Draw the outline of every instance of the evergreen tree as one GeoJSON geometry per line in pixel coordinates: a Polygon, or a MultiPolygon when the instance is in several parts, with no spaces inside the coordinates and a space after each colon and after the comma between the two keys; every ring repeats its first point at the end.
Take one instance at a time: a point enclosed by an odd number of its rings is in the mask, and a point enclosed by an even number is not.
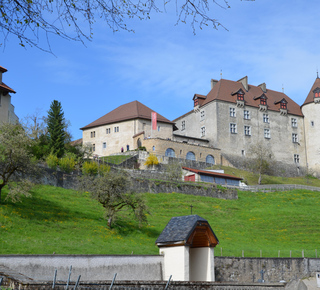
{"type": "Polygon", "coordinates": [[[48,110],[47,126],[49,138],[49,145],[51,152],[60,158],[64,155],[65,141],[66,137],[64,113],[62,109],[61,103],[56,100],[55,100],[51,103],[50,108],[49,112],[48,110]]]}

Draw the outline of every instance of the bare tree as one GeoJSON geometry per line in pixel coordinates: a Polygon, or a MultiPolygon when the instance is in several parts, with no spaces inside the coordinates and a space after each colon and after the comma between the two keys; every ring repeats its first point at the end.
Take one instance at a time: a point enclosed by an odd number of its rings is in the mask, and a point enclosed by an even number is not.
{"type": "Polygon", "coordinates": [[[269,147],[261,142],[257,142],[257,143],[251,146],[250,145],[248,156],[249,154],[250,159],[249,163],[249,167],[253,173],[257,173],[259,176],[258,180],[258,184],[260,185],[262,180],[262,175],[267,173],[270,172],[273,160],[273,153],[269,147]]]}
{"type": "Polygon", "coordinates": [[[105,210],[105,218],[107,219],[108,227],[111,228],[119,212],[125,209],[128,209],[140,223],[147,222],[147,218],[146,213],[148,213],[145,202],[141,195],[132,190],[129,178],[124,172],[114,173],[116,172],[108,172],[98,177],[87,175],[82,176],[79,183],[79,189],[82,191],[86,191],[91,192],[92,198],[96,199],[100,203],[101,203],[105,210]]]}
{"type": "Polygon", "coordinates": [[[0,7],[0,28],[4,37],[4,46],[8,36],[12,34],[18,38],[22,47],[28,44],[39,48],[46,51],[51,51],[49,39],[50,33],[67,39],[80,41],[91,40],[93,33],[93,25],[96,19],[102,19],[113,31],[122,30],[133,31],[127,26],[126,21],[131,18],[146,19],[150,19],[150,12],[162,12],[175,7],[177,14],[177,22],[190,22],[194,32],[197,25],[201,29],[205,26],[212,25],[213,29],[218,29],[219,26],[225,28],[212,14],[213,6],[225,9],[230,7],[227,0],[213,0],[209,1],[205,0],[170,0],[156,3],[152,0],[81,0],[77,1],[73,0],[2,0],[0,7]],[[47,47],[44,49],[42,37],[47,40],[47,47]]]}

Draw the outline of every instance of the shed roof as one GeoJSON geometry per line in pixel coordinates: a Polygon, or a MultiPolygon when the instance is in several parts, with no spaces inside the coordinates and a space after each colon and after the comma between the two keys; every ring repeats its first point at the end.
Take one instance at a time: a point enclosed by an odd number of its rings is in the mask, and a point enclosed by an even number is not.
{"type": "MultiPolygon", "coordinates": [[[[128,120],[137,119],[142,119],[151,120],[151,112],[156,112],[138,101],[134,101],[120,106],[98,119],[91,123],[79,129],[83,130],[86,129],[100,126],[114,123],[128,120]]],[[[170,120],[157,113],[157,121],[165,123],[174,124],[170,120]]]]}
{"type": "Polygon", "coordinates": [[[202,175],[200,174],[204,175],[217,177],[226,178],[237,180],[242,180],[242,178],[227,174],[215,172],[202,170],[195,169],[186,167],[181,167],[185,170],[193,172],[202,175]]]}
{"type": "Polygon", "coordinates": [[[214,247],[219,243],[218,239],[211,228],[207,220],[197,215],[189,215],[185,216],[172,217],[168,223],[158,238],[157,237],[156,243],[159,247],[164,246],[185,245],[193,247],[214,247]]]}

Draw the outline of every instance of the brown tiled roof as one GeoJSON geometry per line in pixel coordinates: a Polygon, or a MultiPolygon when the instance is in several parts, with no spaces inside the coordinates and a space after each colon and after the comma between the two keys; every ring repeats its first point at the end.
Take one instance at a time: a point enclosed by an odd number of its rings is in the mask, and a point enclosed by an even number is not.
{"type": "Polygon", "coordinates": [[[306,104],[314,102],[314,94],[313,92],[317,87],[320,88],[320,78],[317,77],[307,97],[305,101],[302,105],[301,107],[306,104]]]}
{"type": "Polygon", "coordinates": [[[2,82],[0,85],[0,91],[3,91],[13,93],[17,93],[15,91],[8,86],[6,85],[2,82]]]}
{"type": "MultiPolygon", "coordinates": [[[[110,124],[123,121],[135,119],[142,119],[151,120],[151,113],[155,111],[137,101],[134,101],[129,103],[122,105],[110,112],[93,122],[89,124],[84,127],[80,128],[82,130],[94,127],[110,124]]],[[[165,123],[174,124],[172,122],[161,115],[157,113],[157,121],[165,123]]]]}
{"type": "Polygon", "coordinates": [[[70,142],[69,144],[72,146],[82,145],[83,141],[83,139],[81,138],[70,142]]]}
{"type": "Polygon", "coordinates": [[[259,107],[260,101],[259,97],[263,94],[267,97],[267,102],[268,110],[276,111],[280,111],[280,104],[274,104],[284,99],[287,101],[287,113],[295,115],[303,116],[299,105],[282,92],[279,92],[268,89],[264,93],[259,86],[248,85],[248,91],[246,91],[241,82],[232,81],[223,79],[218,81],[218,82],[208,94],[205,100],[201,106],[203,106],[215,100],[219,100],[229,102],[236,103],[237,96],[236,92],[242,89],[244,92],[244,100],[246,106],[259,107]]]}
{"type": "Polygon", "coordinates": [[[235,176],[234,176],[222,173],[215,172],[202,170],[194,169],[186,167],[182,167],[183,169],[199,174],[207,175],[209,176],[222,177],[237,180],[241,180],[243,179],[235,176]]]}
{"type": "Polygon", "coordinates": [[[3,72],[7,72],[7,69],[1,66],[0,67],[0,71],[3,72]]]}

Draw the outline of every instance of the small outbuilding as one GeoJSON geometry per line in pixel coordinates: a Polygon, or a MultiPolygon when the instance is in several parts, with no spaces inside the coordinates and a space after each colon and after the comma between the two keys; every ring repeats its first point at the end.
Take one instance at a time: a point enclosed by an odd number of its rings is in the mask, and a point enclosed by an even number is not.
{"type": "Polygon", "coordinates": [[[240,182],[242,178],[223,173],[218,172],[214,171],[204,170],[195,169],[186,167],[182,167],[183,171],[183,173],[184,181],[203,182],[215,183],[221,185],[236,186],[240,186],[240,182]]]}
{"type": "Polygon", "coordinates": [[[156,241],[156,244],[159,248],[160,254],[164,256],[164,279],[167,280],[172,274],[172,279],[176,281],[215,281],[214,270],[214,247],[219,243],[218,239],[209,224],[207,220],[197,215],[189,215],[185,216],[173,217],[166,226],[156,241]]]}

